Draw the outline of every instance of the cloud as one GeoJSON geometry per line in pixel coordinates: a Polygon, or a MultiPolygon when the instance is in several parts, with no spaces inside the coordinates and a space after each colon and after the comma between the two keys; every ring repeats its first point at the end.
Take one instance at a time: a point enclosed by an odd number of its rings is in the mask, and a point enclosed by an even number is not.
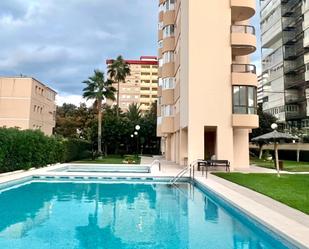
{"type": "Polygon", "coordinates": [[[92,105],[94,101],[91,100],[87,101],[80,95],[57,95],[56,98],[56,103],[58,106],[62,106],[65,103],[73,104],[77,106],[80,106],[81,103],[87,103],[85,104],[89,107],[92,106],[92,105]]]}
{"type": "Polygon", "coordinates": [[[83,86],[81,82],[90,76],[95,68],[105,70],[105,60],[121,54],[126,58],[137,58],[141,55],[156,55],[157,51],[156,37],[157,33],[157,2],[150,0],[120,0],[116,1],[108,0],[46,0],[42,1],[32,0],[0,0],[0,7],[0,75],[17,75],[21,74],[35,77],[41,81],[58,90],[61,96],[70,96],[81,95],[83,86]]]}

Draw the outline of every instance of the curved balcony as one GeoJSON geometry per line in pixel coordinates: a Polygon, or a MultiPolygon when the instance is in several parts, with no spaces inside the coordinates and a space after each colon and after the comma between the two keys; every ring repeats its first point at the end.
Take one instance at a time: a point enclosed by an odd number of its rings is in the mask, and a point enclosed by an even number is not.
{"type": "Polygon", "coordinates": [[[231,28],[231,41],[232,51],[233,55],[239,56],[248,55],[256,51],[256,43],[255,29],[253,26],[245,25],[232,25],[231,28]]]}
{"type": "Polygon", "coordinates": [[[158,41],[164,40],[163,39],[163,30],[158,30],[158,41]]]}
{"type": "Polygon", "coordinates": [[[258,115],[254,114],[232,114],[232,123],[233,127],[238,128],[251,129],[258,128],[259,126],[259,119],[258,115]]]}
{"type": "Polygon", "coordinates": [[[163,22],[164,26],[169,25],[175,24],[175,10],[168,10],[170,11],[166,11],[163,15],[163,22]]]}
{"type": "Polygon", "coordinates": [[[159,18],[159,22],[163,22],[164,18],[164,11],[160,11],[159,13],[158,20],[159,18]]]}
{"type": "Polygon", "coordinates": [[[256,7],[256,1],[254,0],[231,0],[232,17],[232,21],[243,21],[248,19],[254,16],[256,7]]]}
{"type": "Polygon", "coordinates": [[[171,63],[167,63],[163,65],[162,70],[162,78],[170,77],[174,77],[175,72],[174,71],[174,62],[169,62],[171,63]]]}
{"type": "Polygon", "coordinates": [[[162,53],[164,53],[168,51],[174,51],[175,47],[175,37],[168,37],[163,40],[163,44],[162,53]]]}
{"type": "Polygon", "coordinates": [[[162,89],[162,96],[161,101],[162,105],[170,105],[174,104],[174,89],[162,89]]]}
{"type": "Polygon", "coordinates": [[[162,78],[162,67],[158,67],[158,78],[162,78]]]}
{"type": "Polygon", "coordinates": [[[162,117],[161,132],[164,133],[173,133],[174,131],[174,117],[172,116],[168,116],[166,117],[162,117]]]}
{"type": "Polygon", "coordinates": [[[163,54],[163,52],[162,48],[158,48],[158,59],[161,59],[163,54]]]}
{"type": "Polygon", "coordinates": [[[256,66],[251,64],[232,64],[231,68],[232,74],[232,85],[241,85],[254,86],[256,87],[258,82],[256,72],[256,66]]]}

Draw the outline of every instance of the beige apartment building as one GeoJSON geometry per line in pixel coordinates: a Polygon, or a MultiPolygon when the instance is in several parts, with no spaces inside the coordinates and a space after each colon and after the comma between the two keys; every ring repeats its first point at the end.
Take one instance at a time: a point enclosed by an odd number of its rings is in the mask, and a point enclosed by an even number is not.
{"type": "MultiPolygon", "coordinates": [[[[120,99],[119,104],[121,109],[125,112],[127,111],[130,104],[135,103],[140,104],[140,109],[143,111],[150,110],[151,104],[157,101],[158,77],[158,62],[156,56],[141,56],[139,60],[126,60],[126,62],[129,66],[131,71],[131,75],[127,76],[125,82],[120,82],[120,99]]],[[[112,59],[108,59],[105,64],[109,65],[112,63],[112,59]]],[[[118,88],[118,84],[113,84],[116,89],[118,88]]],[[[116,101],[113,103],[116,104],[116,101]]]]}
{"type": "Polygon", "coordinates": [[[30,77],[0,77],[0,127],[18,127],[21,129],[39,129],[47,135],[51,135],[55,126],[56,105],[55,100],[56,92],[42,83],[35,79],[30,77]]]}
{"type": "Polygon", "coordinates": [[[256,113],[256,100],[257,79],[255,66],[250,63],[250,56],[256,49],[255,27],[250,26],[250,19],[255,13],[255,0],[222,0],[218,1],[198,0],[159,0],[159,29],[158,34],[159,52],[159,74],[157,135],[162,137],[162,149],[167,159],[180,164],[190,163],[197,159],[209,159],[214,156],[218,159],[230,161],[233,168],[249,167],[249,134],[253,128],[258,127],[258,117],[256,113]]]}

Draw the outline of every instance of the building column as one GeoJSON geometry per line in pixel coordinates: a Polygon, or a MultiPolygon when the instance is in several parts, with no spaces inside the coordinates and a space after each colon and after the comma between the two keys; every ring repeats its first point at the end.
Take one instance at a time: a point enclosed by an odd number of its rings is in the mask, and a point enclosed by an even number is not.
{"type": "Polygon", "coordinates": [[[249,131],[246,129],[234,129],[234,136],[233,134],[234,140],[234,159],[233,168],[249,168],[250,163],[249,160],[249,131]]]}

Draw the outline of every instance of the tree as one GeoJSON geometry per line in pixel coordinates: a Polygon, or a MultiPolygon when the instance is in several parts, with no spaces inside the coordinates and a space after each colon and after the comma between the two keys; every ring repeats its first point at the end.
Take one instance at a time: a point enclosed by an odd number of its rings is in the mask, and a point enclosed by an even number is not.
{"type": "Polygon", "coordinates": [[[106,99],[109,99],[114,100],[115,98],[115,93],[116,89],[112,86],[112,81],[110,80],[105,80],[104,73],[99,70],[95,70],[94,75],[88,78],[89,79],[82,82],[87,85],[83,90],[83,97],[87,99],[87,100],[91,99],[95,100],[96,104],[96,109],[98,113],[98,152],[101,156],[102,152],[102,101],[106,99]]]}
{"type": "MultiPolygon", "coordinates": [[[[263,111],[262,104],[259,104],[258,106],[257,113],[259,117],[259,128],[255,129],[253,129],[251,136],[252,138],[268,133],[273,131],[271,127],[271,124],[276,123],[277,119],[276,117],[271,114],[267,113],[263,111]]],[[[258,143],[259,147],[259,158],[263,157],[262,156],[262,146],[265,144],[260,142],[258,143]]]]}
{"type": "Polygon", "coordinates": [[[125,82],[126,77],[129,75],[130,75],[130,68],[121,55],[119,55],[116,59],[115,61],[114,59],[110,65],[108,65],[108,73],[110,78],[118,84],[117,87],[117,117],[119,117],[119,109],[120,89],[120,82],[125,82]]]}
{"type": "Polygon", "coordinates": [[[137,104],[137,103],[133,103],[129,105],[127,113],[126,112],[126,117],[131,121],[136,123],[136,125],[141,118],[142,114],[142,113],[140,109],[140,105],[137,104]]]}

